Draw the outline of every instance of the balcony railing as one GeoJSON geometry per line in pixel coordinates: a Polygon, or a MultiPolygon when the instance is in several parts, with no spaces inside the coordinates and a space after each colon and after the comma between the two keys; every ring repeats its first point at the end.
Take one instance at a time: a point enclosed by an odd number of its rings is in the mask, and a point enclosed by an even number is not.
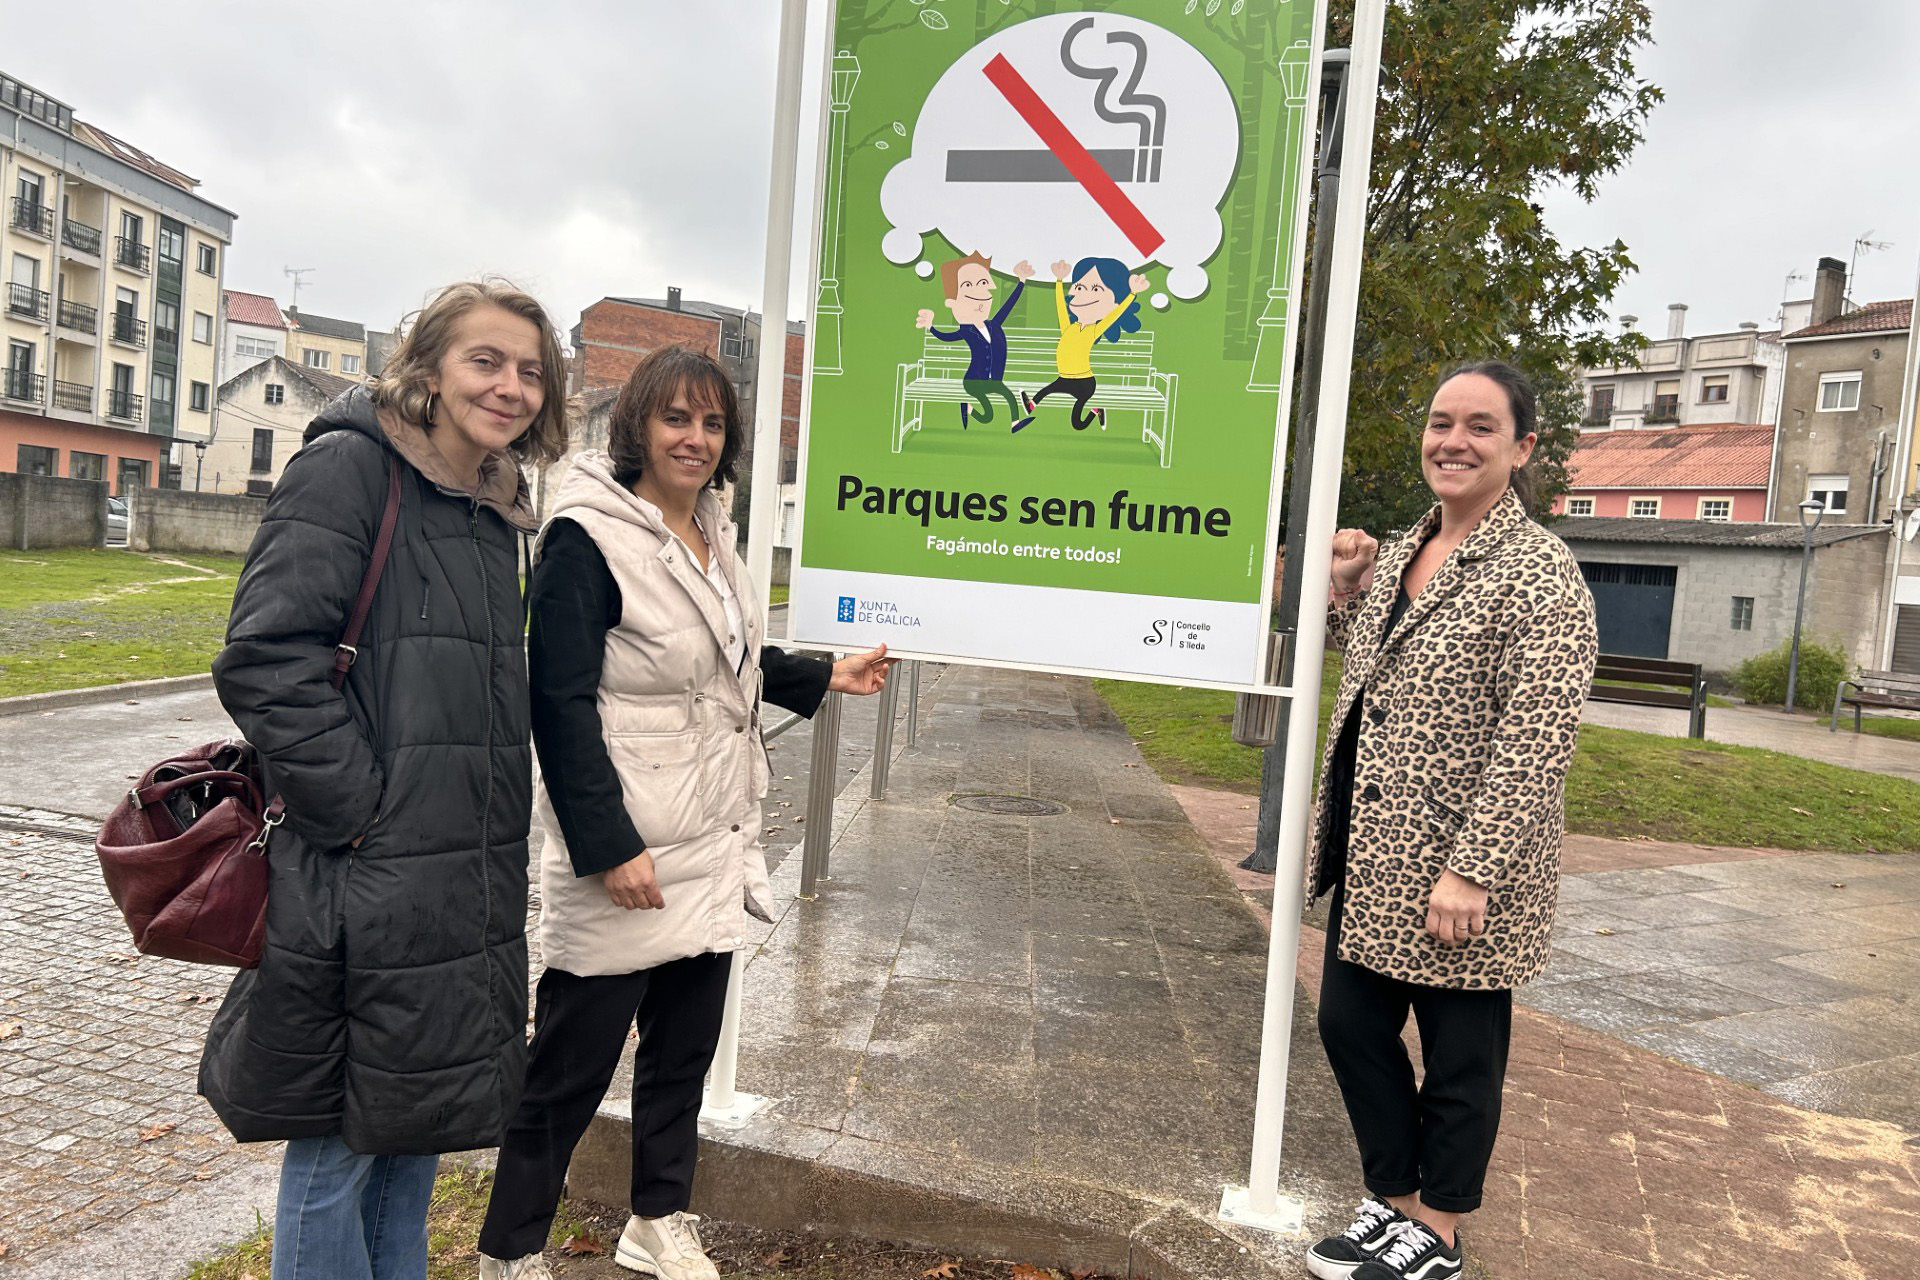
{"type": "Polygon", "coordinates": [[[14,229],[37,235],[48,239],[52,239],[54,214],[51,207],[16,196],[12,202],[12,225],[14,229]]]}
{"type": "Polygon", "coordinates": [[[101,229],[77,222],[70,218],[62,219],[61,240],[68,246],[76,250],[95,255],[101,252],[103,233],[101,229]]]}
{"type": "Polygon", "coordinates": [[[63,299],[58,303],[57,326],[95,335],[98,331],[98,308],[63,299]]]}
{"type": "Polygon", "coordinates": [[[50,295],[47,291],[16,283],[10,283],[7,287],[6,309],[8,314],[43,321],[49,316],[50,295]]]}
{"type": "Polygon", "coordinates": [[[151,254],[151,247],[123,236],[115,236],[115,264],[144,273],[150,272],[151,254]]]}
{"type": "Polygon", "coordinates": [[[25,369],[10,368],[0,371],[0,384],[4,389],[4,396],[8,399],[38,403],[44,400],[46,378],[25,369]]]}
{"type": "Polygon", "coordinates": [[[142,419],[144,408],[144,400],[140,394],[114,389],[109,391],[107,398],[107,416],[137,423],[142,419]]]}
{"type": "Polygon", "coordinates": [[[90,385],[57,380],[54,382],[53,403],[55,407],[72,411],[90,414],[93,410],[93,398],[94,388],[90,385]]]}
{"type": "Polygon", "coordinates": [[[145,347],[147,342],[147,323],[134,316],[116,311],[113,315],[111,335],[114,341],[137,347],[145,347]]]}

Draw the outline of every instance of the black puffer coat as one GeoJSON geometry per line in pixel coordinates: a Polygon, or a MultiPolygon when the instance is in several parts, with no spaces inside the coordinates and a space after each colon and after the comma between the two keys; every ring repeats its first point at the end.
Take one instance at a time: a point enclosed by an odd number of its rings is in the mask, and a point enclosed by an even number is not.
{"type": "Polygon", "coordinates": [[[390,440],[366,393],[356,388],[324,410],[273,492],[238,585],[225,646],[213,667],[220,700],[261,754],[288,816],[271,840],[267,943],[261,966],[237,976],[210,1030],[198,1086],[239,1141],[339,1135],[353,1151],[370,1154],[426,1154],[495,1146],[516,1106],[524,1072],[527,1004],[526,918],[531,762],[517,528],[532,527],[517,466],[496,455],[486,501],[437,484],[421,471],[445,470],[420,430],[397,426],[390,440]],[[388,493],[389,457],[402,456],[402,499],[395,541],[355,661],[340,693],[328,685],[335,647],[367,566],[388,493]]]}

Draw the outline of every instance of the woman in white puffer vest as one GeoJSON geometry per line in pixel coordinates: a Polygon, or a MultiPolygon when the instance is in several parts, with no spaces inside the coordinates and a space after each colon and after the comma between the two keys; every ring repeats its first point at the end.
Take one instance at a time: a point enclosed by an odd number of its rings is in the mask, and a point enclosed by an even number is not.
{"type": "Polygon", "coordinates": [[[734,553],[735,534],[714,490],[732,479],[745,434],[732,384],[710,355],[670,346],[645,357],[623,387],[611,415],[608,452],[584,454],[571,466],[536,549],[529,658],[534,739],[541,769],[534,803],[545,828],[540,939],[544,958],[525,1093],[502,1147],[480,1244],[482,1280],[525,1280],[550,1274],[542,1255],[570,1159],[635,1027],[632,1216],[616,1248],[616,1263],[673,1280],[716,1278],[687,1209],[693,1179],[702,1084],[718,1041],[732,952],[745,944],[747,913],[766,920],[770,891],[759,841],[759,804],[770,776],[760,728],[762,698],[809,716],[829,690],[869,695],[881,688],[892,661],[879,649],[830,664],[763,647],[761,599],[734,553]]]}

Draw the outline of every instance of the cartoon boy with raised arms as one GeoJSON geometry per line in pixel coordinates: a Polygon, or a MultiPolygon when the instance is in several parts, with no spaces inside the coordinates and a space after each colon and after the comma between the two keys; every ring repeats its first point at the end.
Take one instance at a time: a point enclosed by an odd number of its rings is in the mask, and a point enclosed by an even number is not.
{"type": "Polygon", "coordinates": [[[1022,416],[1020,405],[1005,382],[1009,345],[1003,328],[1034,268],[1025,259],[1014,265],[1015,288],[996,313],[991,310],[995,285],[990,259],[977,253],[942,264],[941,271],[946,303],[959,327],[951,332],[934,328],[934,311],[921,308],[915,325],[945,342],[966,341],[971,357],[961,385],[978,407],[963,403],[958,407],[963,430],[975,419],[984,425],[995,420],[989,394],[1003,398],[1014,420],[1010,430],[1016,433],[1032,421],[1031,415],[1022,416]]]}

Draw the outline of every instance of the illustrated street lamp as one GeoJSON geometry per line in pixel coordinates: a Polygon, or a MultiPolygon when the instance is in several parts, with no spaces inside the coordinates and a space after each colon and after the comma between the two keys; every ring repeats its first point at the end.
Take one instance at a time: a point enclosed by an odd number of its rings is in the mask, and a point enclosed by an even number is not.
{"type": "Polygon", "coordinates": [[[814,373],[821,376],[842,373],[841,319],[843,310],[838,278],[848,110],[861,70],[857,56],[842,50],[833,59],[829,80],[830,130],[825,224],[822,240],[823,261],[816,299],[816,332],[814,336],[814,373]]]}
{"type": "Polygon", "coordinates": [[[1803,532],[1803,551],[1784,708],[1787,714],[1792,714],[1795,704],[1806,587],[1812,548],[1812,538],[1825,512],[1825,503],[1820,499],[1809,497],[1797,506],[1798,513],[1803,532]]]}

